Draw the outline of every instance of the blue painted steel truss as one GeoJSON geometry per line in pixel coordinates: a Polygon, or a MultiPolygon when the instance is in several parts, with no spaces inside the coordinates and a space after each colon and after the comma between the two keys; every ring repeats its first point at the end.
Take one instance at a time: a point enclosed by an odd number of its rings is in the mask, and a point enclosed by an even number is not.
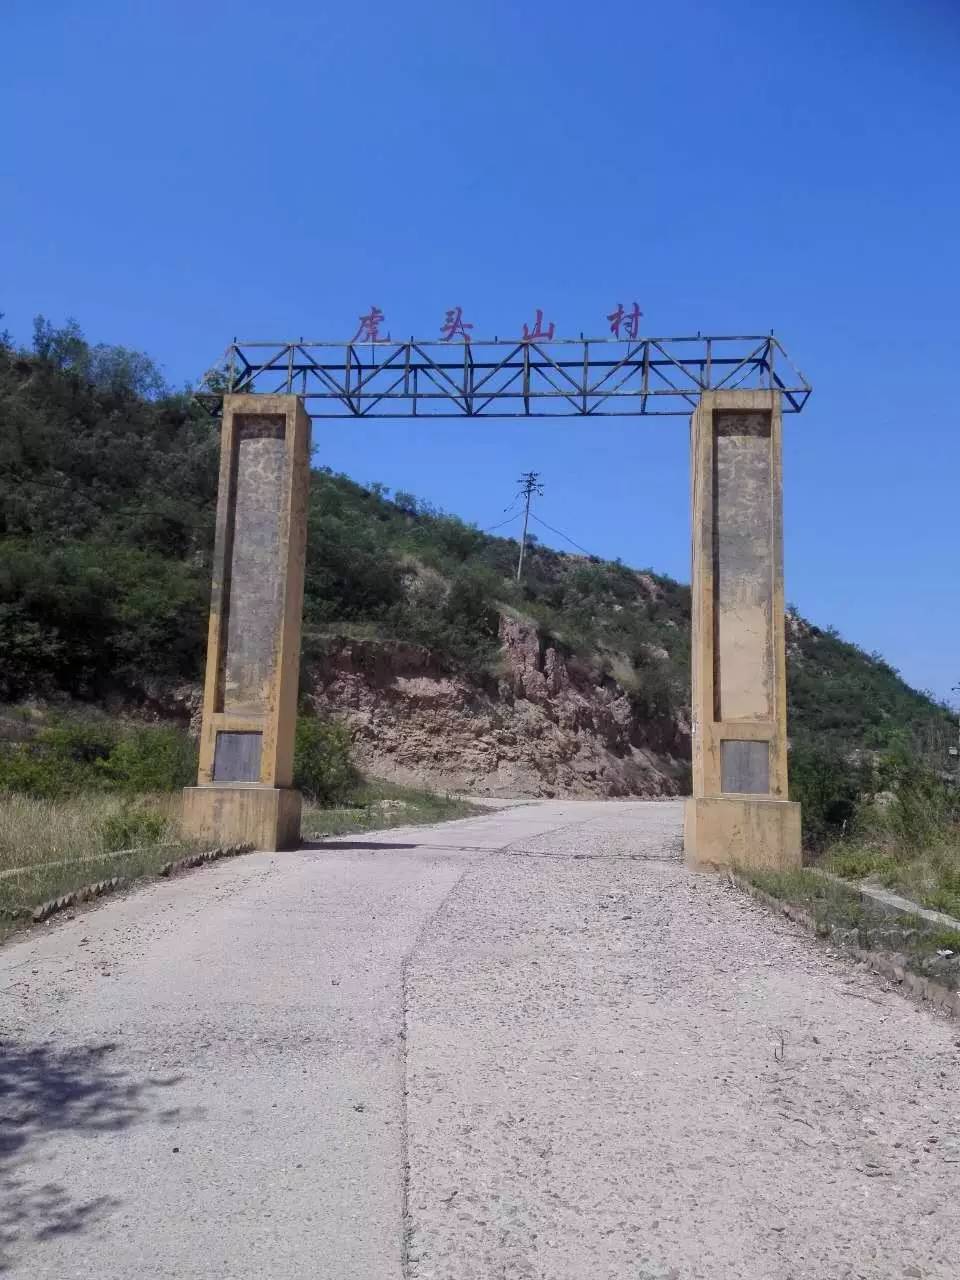
{"type": "Polygon", "coordinates": [[[336,418],[646,416],[689,415],[704,390],[771,389],[780,392],[784,412],[801,412],[812,391],[811,386],[772,333],[765,336],[697,336],[624,340],[606,338],[454,341],[421,340],[338,343],[304,341],[232,343],[217,366],[208,373],[197,397],[216,413],[224,393],[294,393],[302,397],[311,418],[336,418]]]}

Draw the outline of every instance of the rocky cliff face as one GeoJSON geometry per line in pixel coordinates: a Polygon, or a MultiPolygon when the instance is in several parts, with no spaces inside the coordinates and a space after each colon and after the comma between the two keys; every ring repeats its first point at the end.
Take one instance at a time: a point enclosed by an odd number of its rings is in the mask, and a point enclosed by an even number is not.
{"type": "Polygon", "coordinates": [[[624,690],[610,676],[598,676],[543,641],[534,627],[512,617],[500,618],[501,674],[481,684],[445,672],[427,650],[397,642],[330,638],[322,656],[307,663],[304,683],[316,712],[345,718],[353,733],[357,763],[369,775],[407,784],[501,796],[671,796],[683,790],[689,755],[689,724],[671,720],[640,723],[624,690]]]}

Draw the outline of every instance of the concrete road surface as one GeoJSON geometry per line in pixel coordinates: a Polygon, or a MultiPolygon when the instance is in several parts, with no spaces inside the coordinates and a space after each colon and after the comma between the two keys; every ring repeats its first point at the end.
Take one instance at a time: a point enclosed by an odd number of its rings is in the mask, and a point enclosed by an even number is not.
{"type": "Polygon", "coordinates": [[[250,855],[146,889],[22,937],[0,950],[0,1275],[25,1278],[318,1277],[340,1280],[822,1280],[960,1276],[960,1027],[925,1012],[716,879],[687,872],[679,861],[680,808],[676,803],[539,802],[432,828],[400,829],[280,855],[250,855]]]}

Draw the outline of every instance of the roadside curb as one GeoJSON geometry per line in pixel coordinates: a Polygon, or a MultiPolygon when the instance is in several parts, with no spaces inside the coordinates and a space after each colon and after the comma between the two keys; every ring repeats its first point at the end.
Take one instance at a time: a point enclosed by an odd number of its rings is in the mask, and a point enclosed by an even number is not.
{"type": "MultiPolygon", "coordinates": [[[[110,878],[95,882],[50,899],[33,909],[30,916],[33,923],[42,923],[57,913],[84,902],[91,901],[128,886],[134,882],[128,878],[115,876],[110,878]]],[[[226,857],[236,856],[253,850],[253,845],[241,843],[220,847],[167,862],[159,868],[157,875],[167,878],[226,857]]]]}
{"type": "Polygon", "coordinates": [[[129,882],[124,877],[111,877],[111,878],[93,883],[47,901],[34,908],[30,916],[34,923],[43,922],[53,915],[79,903],[92,900],[122,888],[129,882]]]}
{"type": "Polygon", "coordinates": [[[159,875],[163,877],[169,877],[199,866],[227,857],[232,857],[244,853],[253,851],[254,845],[247,843],[236,843],[191,855],[165,863],[159,868],[159,875]]]}
{"type": "MultiPolygon", "coordinates": [[[[953,1018],[960,1018],[960,994],[933,980],[914,973],[905,966],[904,957],[865,950],[846,941],[836,940],[834,944],[843,951],[904,990],[918,1000],[927,1002],[953,1018]]],[[[777,898],[754,885],[732,870],[728,874],[729,882],[773,912],[784,916],[798,924],[820,939],[832,941],[835,930],[819,923],[804,909],[777,898]]]]}
{"type": "Polygon", "coordinates": [[[910,917],[922,919],[929,923],[947,928],[960,930],[960,920],[946,913],[925,907],[889,890],[862,882],[850,882],[835,874],[817,867],[811,867],[816,875],[832,883],[842,886],[858,894],[862,902],[878,909],[894,917],[910,917]]]}
{"type": "MultiPolygon", "coordinates": [[[[146,846],[132,846],[127,848],[89,855],[75,859],[59,859],[49,862],[33,863],[14,867],[6,868],[0,872],[0,880],[13,878],[62,867],[109,861],[133,853],[139,852],[146,846]]],[[[167,841],[156,847],[172,846],[177,842],[167,841]]]]}

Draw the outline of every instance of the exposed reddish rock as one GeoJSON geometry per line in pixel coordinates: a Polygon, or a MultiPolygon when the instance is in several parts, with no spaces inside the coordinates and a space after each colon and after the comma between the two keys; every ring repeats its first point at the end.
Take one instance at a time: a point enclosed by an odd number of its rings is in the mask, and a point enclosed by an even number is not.
{"type": "Polygon", "coordinates": [[[679,722],[640,723],[626,694],[611,678],[592,673],[545,642],[531,624],[512,617],[501,618],[502,672],[483,684],[445,672],[433,654],[414,645],[365,639],[329,638],[324,656],[309,663],[304,674],[308,697],[317,711],[341,717],[351,726],[357,762],[369,775],[409,784],[506,796],[671,795],[679,792],[678,779],[689,756],[689,726],[679,722]]]}

